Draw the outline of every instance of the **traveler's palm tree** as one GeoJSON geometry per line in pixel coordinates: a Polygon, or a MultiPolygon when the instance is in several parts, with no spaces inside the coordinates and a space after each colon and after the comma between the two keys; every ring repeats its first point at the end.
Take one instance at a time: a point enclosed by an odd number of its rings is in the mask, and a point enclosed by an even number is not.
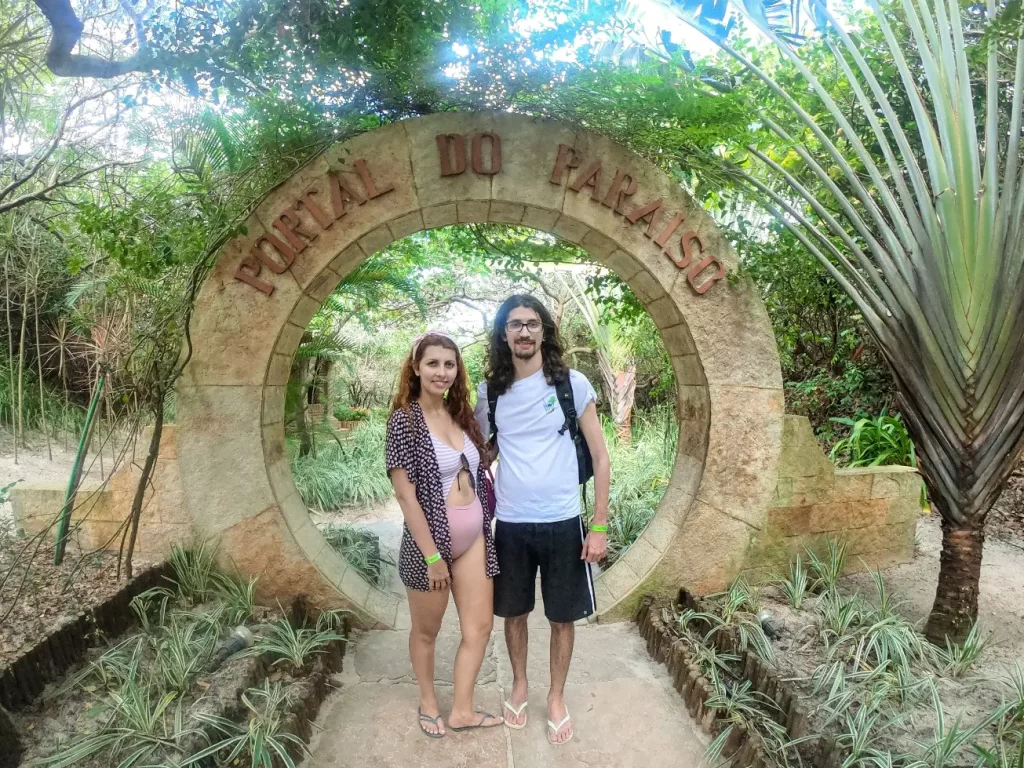
{"type": "Polygon", "coordinates": [[[631,437],[631,416],[635,398],[636,376],[636,359],[629,337],[615,321],[602,318],[598,307],[586,293],[585,288],[577,275],[561,279],[580,312],[595,342],[595,351],[616,434],[621,440],[629,441],[631,437]]]}
{"type": "MultiPolygon", "coordinates": [[[[932,641],[963,638],[976,618],[985,517],[1014,465],[1024,442],[1024,292],[1019,288],[1024,260],[1024,197],[1021,155],[1024,29],[1018,24],[995,45],[979,49],[978,35],[965,35],[964,11],[955,0],[898,0],[893,7],[905,17],[906,29],[895,29],[895,15],[869,0],[900,81],[892,100],[862,50],[819,0],[808,11],[851,89],[857,109],[837,104],[769,17],[781,4],[744,0],[742,10],[775,44],[817,96],[822,118],[839,129],[825,131],[789,92],[728,43],[721,1],[672,0],[672,5],[758,78],[789,108],[785,119],[763,113],[762,121],[799,155],[806,173],[799,177],[767,155],[752,147],[762,166],[747,178],[777,215],[857,304],[893,371],[900,395],[900,407],[916,443],[930,497],[942,517],[943,539],[939,585],[926,632],[932,641]],[[794,137],[781,126],[795,117],[802,125],[802,136],[794,137]],[[913,120],[900,119],[893,100],[913,111],[913,120]],[[869,127],[870,141],[860,137],[852,122],[869,127]],[[1009,75],[1001,67],[1007,59],[1012,65],[1009,75]]],[[[1000,8],[991,0],[981,9],[972,5],[972,24],[990,23],[1000,8]]]]}

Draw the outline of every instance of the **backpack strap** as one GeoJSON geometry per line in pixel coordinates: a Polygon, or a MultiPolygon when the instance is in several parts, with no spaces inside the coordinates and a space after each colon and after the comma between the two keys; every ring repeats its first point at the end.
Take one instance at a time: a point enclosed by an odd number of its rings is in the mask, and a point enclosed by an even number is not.
{"type": "Polygon", "coordinates": [[[496,392],[487,383],[486,390],[488,405],[489,431],[488,440],[489,444],[494,445],[497,439],[498,429],[496,424],[495,415],[498,396],[496,392]]]}
{"type": "Polygon", "coordinates": [[[557,398],[565,419],[563,426],[559,429],[558,434],[562,435],[568,430],[570,437],[574,443],[577,441],[579,432],[578,417],[576,412],[573,393],[570,381],[568,375],[566,378],[560,381],[555,384],[557,398]]]}

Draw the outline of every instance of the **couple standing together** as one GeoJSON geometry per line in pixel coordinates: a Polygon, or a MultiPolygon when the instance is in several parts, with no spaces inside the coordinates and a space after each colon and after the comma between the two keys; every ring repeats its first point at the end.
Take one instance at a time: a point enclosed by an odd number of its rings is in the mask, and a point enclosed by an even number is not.
{"type": "Polygon", "coordinates": [[[468,376],[457,344],[448,334],[431,330],[416,339],[403,367],[387,430],[386,465],[405,519],[399,562],[399,575],[407,588],[412,624],[409,643],[411,660],[420,690],[419,726],[428,737],[439,738],[452,731],[499,726],[522,729],[528,720],[527,619],[535,604],[535,580],[539,568],[545,614],[550,623],[550,686],[547,703],[548,741],[562,745],[573,737],[573,723],[563,695],[574,643],[574,622],[592,614],[596,608],[590,566],[606,553],[609,459],[595,405],[596,394],[584,375],[565,366],[556,327],[546,308],[531,295],[514,295],[500,305],[491,335],[486,381],[479,386],[476,413],[470,405],[468,376]],[[504,632],[514,680],[501,717],[473,709],[474,689],[496,614],[504,618],[504,632]],[[435,641],[452,592],[462,633],[455,661],[453,705],[446,722],[441,716],[434,688],[435,641]],[[595,480],[595,509],[589,533],[581,514],[579,483],[582,475],[574,435],[581,435],[589,448],[595,480]],[[500,456],[499,472],[492,486],[489,464],[500,456]]]}

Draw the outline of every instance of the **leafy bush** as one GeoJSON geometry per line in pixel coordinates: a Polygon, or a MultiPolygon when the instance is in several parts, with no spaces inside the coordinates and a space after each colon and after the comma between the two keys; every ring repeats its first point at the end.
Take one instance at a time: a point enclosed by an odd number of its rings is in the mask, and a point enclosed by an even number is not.
{"type": "MultiPolygon", "coordinates": [[[[605,423],[605,438],[609,450],[611,466],[611,484],[609,502],[608,560],[611,564],[624,554],[651,521],[667,486],[674,466],[678,431],[671,409],[666,407],[660,407],[637,415],[634,419],[631,442],[620,441],[615,435],[610,423],[605,423]]],[[[593,499],[592,484],[588,488],[588,498],[593,499]]]]}
{"type": "Polygon", "coordinates": [[[322,531],[327,543],[344,557],[349,564],[366,580],[375,585],[380,586],[384,572],[383,565],[395,566],[395,562],[380,551],[379,539],[373,532],[351,525],[328,525],[322,531]]]}
{"type": "Polygon", "coordinates": [[[315,454],[300,457],[295,442],[289,444],[293,479],[305,504],[309,507],[322,510],[330,510],[377,503],[392,497],[392,487],[385,468],[384,456],[386,432],[386,418],[383,414],[373,413],[343,439],[318,444],[315,454]]]}
{"type": "Polygon", "coordinates": [[[335,419],[339,421],[362,421],[369,418],[371,414],[370,409],[344,405],[339,405],[335,407],[333,414],[335,419]]]}
{"type": "Polygon", "coordinates": [[[850,428],[851,434],[835,443],[829,457],[834,461],[852,467],[872,467],[886,465],[917,466],[914,446],[899,414],[890,417],[884,409],[877,417],[873,418],[862,414],[856,419],[837,418],[832,421],[850,428]]]}

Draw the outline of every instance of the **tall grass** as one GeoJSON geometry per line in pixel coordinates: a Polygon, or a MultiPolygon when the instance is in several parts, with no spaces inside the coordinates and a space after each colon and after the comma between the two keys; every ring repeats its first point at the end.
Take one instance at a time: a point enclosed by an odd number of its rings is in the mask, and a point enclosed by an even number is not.
{"type": "MultiPolygon", "coordinates": [[[[609,504],[609,533],[608,538],[609,562],[613,562],[624,554],[640,535],[652,519],[668,485],[675,460],[678,429],[670,407],[659,407],[636,415],[633,424],[631,442],[619,441],[610,422],[604,422],[605,440],[609,450],[611,467],[611,482],[609,504]]],[[[589,499],[593,498],[592,485],[588,491],[589,499]]]]}
{"type": "Polygon", "coordinates": [[[324,510],[370,505],[388,499],[392,493],[392,487],[386,471],[384,458],[386,431],[386,414],[373,412],[370,417],[349,433],[335,439],[319,436],[315,454],[299,457],[297,441],[289,441],[289,452],[294,482],[307,507],[324,510]]]}

